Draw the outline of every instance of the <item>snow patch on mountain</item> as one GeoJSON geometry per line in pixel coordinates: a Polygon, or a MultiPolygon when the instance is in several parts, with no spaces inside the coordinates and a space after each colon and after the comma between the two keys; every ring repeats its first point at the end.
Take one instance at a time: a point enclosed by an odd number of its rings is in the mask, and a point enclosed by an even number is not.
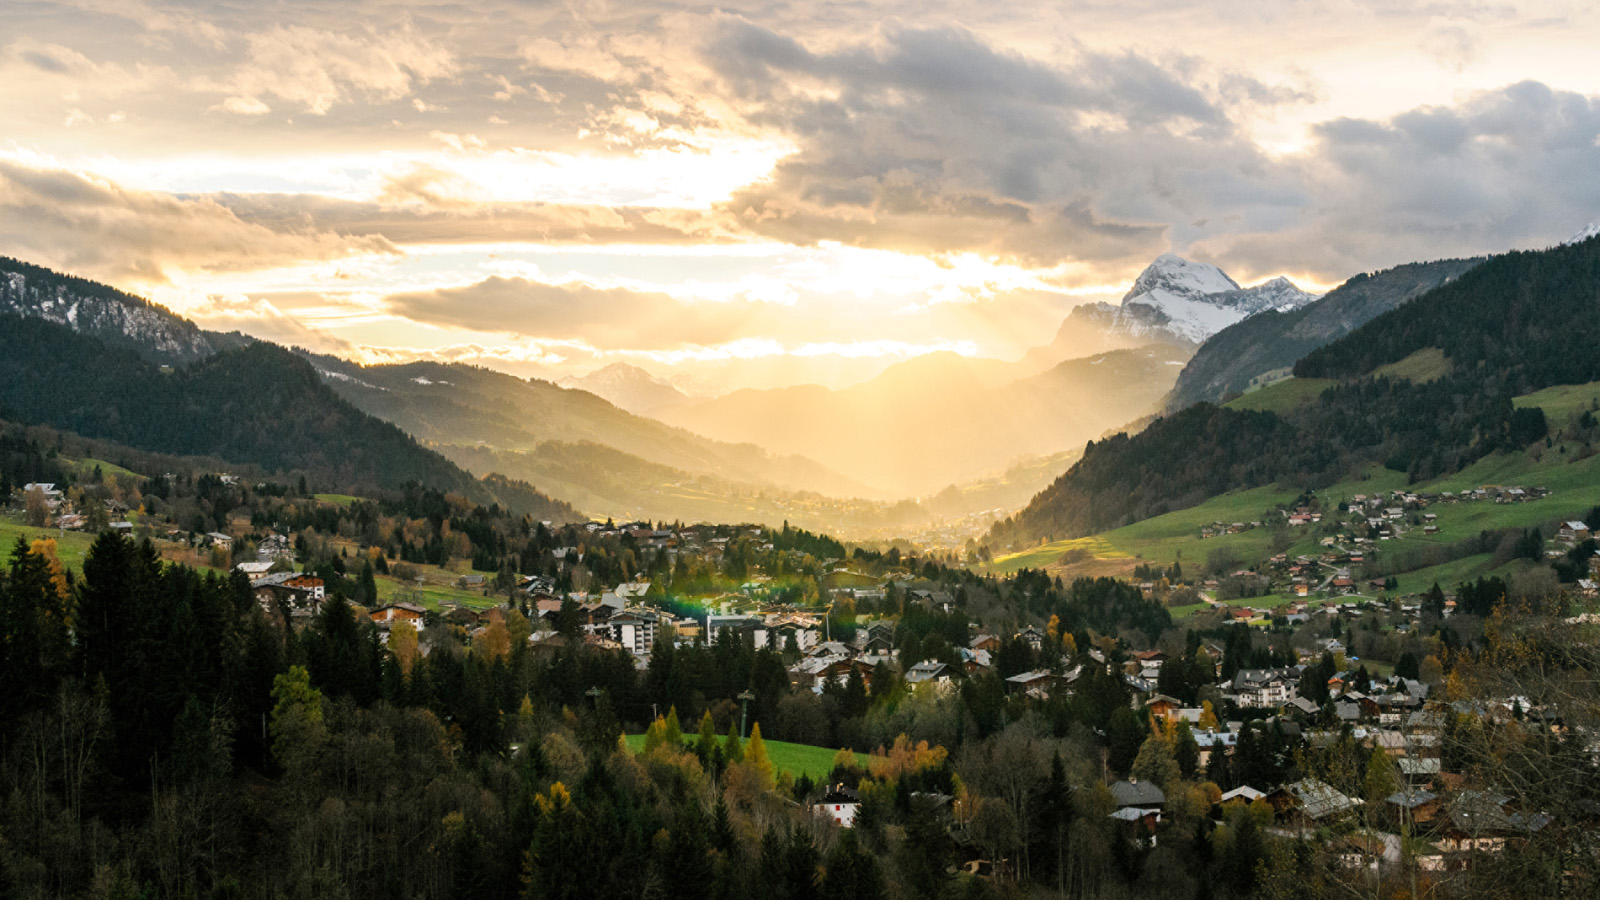
{"type": "Polygon", "coordinates": [[[197,327],[162,307],[131,297],[119,297],[114,291],[102,296],[81,293],[64,283],[50,283],[51,279],[30,279],[25,272],[6,271],[0,285],[0,312],[50,321],[112,343],[130,344],[163,362],[188,363],[208,356],[215,350],[197,327]]]}
{"type": "Polygon", "coordinates": [[[375,385],[345,373],[318,368],[316,370],[321,377],[327,380],[337,380],[374,390],[387,391],[390,389],[375,385]]]}

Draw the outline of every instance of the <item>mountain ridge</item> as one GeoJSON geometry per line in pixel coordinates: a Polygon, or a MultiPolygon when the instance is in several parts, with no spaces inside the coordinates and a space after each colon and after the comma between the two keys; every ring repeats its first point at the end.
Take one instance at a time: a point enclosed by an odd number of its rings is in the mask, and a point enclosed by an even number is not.
{"type": "Polygon", "coordinates": [[[1485,261],[1480,257],[1410,263],[1371,273],[1357,274],[1321,298],[1288,311],[1268,310],[1249,317],[1216,333],[1199,347],[1179,375],[1172,394],[1164,406],[1171,413],[1200,401],[1220,402],[1233,393],[1242,392],[1267,373],[1287,369],[1307,353],[1354,330],[1372,319],[1456,278],[1485,261]]]}

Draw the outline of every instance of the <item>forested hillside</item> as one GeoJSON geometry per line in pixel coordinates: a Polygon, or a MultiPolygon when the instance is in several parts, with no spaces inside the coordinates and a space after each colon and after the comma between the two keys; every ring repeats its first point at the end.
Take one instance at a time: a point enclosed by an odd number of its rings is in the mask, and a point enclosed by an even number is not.
{"type": "Polygon", "coordinates": [[[1262,374],[1287,369],[1307,353],[1341,337],[1374,318],[1457,277],[1484,261],[1481,257],[1409,264],[1374,273],[1356,275],[1319,300],[1287,312],[1268,310],[1228,327],[1206,341],[1182,370],[1166,407],[1173,412],[1201,401],[1219,402],[1232,393],[1245,391],[1262,374]]]}
{"type": "MultiPolygon", "coordinates": [[[[1376,461],[1419,480],[1455,471],[1493,452],[1520,448],[1545,437],[1549,429],[1539,409],[1513,409],[1512,398],[1544,387],[1600,380],[1600,316],[1600,239],[1579,244],[1497,257],[1304,358],[1295,368],[1295,376],[1343,379],[1313,401],[1283,414],[1219,409],[1204,403],[1159,420],[1134,437],[1119,436],[1087,448],[1083,459],[1015,516],[996,524],[989,537],[997,544],[1009,545],[1092,533],[1193,504],[1221,492],[1279,482],[1295,487],[1316,487],[1339,479],[1356,466],[1376,461]],[[1373,372],[1383,365],[1399,363],[1428,348],[1443,350],[1443,367],[1433,377],[1412,379],[1373,372]]],[[[1599,438],[1592,424],[1574,435],[1587,447],[1599,438]]]]}
{"type": "MultiPolygon", "coordinates": [[[[342,489],[397,488],[414,481],[488,503],[495,499],[479,481],[444,458],[420,446],[399,429],[355,409],[331,391],[306,362],[276,345],[258,343],[217,353],[187,366],[163,370],[130,349],[112,346],[43,319],[0,316],[0,337],[8,349],[0,358],[0,418],[31,424],[42,424],[144,450],[183,455],[210,456],[280,471],[299,470],[324,486],[342,489]]],[[[546,500],[538,505],[544,518],[571,519],[578,514],[565,504],[546,500]]]]}
{"type": "Polygon", "coordinates": [[[423,441],[472,448],[484,446],[500,451],[526,451],[550,442],[599,444],[635,458],[635,464],[647,463],[759,485],[824,491],[841,496],[859,495],[866,487],[843,478],[807,458],[770,454],[755,445],[720,442],[625,411],[588,391],[564,388],[538,379],[525,379],[479,367],[421,361],[394,365],[359,366],[336,358],[299,351],[323,374],[332,389],[358,408],[396,425],[423,441]]]}

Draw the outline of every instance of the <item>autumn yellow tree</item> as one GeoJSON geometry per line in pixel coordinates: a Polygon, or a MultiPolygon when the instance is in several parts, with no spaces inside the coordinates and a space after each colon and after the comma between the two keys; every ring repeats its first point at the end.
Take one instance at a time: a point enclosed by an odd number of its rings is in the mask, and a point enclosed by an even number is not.
{"type": "Polygon", "coordinates": [[[506,625],[504,612],[497,607],[489,612],[489,623],[474,637],[473,652],[487,659],[506,658],[510,651],[510,634],[506,625]]]}
{"type": "Polygon", "coordinates": [[[749,740],[745,748],[745,764],[751,767],[758,775],[763,786],[770,788],[773,782],[774,774],[774,767],[761,736],[760,722],[753,724],[749,740]]]}
{"type": "Polygon", "coordinates": [[[393,624],[390,633],[388,647],[395,656],[403,673],[409,677],[418,655],[418,636],[415,627],[407,621],[398,621],[393,624]]]}

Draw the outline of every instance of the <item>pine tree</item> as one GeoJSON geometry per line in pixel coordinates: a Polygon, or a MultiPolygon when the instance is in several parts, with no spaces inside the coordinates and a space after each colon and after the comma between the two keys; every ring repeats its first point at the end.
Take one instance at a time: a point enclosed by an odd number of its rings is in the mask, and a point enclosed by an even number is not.
{"type": "Polygon", "coordinates": [[[709,710],[703,713],[699,726],[696,743],[694,748],[703,765],[710,767],[717,745],[717,738],[714,723],[709,710]]]}
{"type": "Polygon", "coordinates": [[[743,745],[738,733],[737,723],[730,723],[729,729],[722,745],[723,755],[730,765],[744,761],[745,755],[743,745]]]}
{"type": "Polygon", "coordinates": [[[676,708],[671,706],[664,722],[665,730],[665,740],[668,746],[676,750],[682,747],[683,736],[676,708]]]}

